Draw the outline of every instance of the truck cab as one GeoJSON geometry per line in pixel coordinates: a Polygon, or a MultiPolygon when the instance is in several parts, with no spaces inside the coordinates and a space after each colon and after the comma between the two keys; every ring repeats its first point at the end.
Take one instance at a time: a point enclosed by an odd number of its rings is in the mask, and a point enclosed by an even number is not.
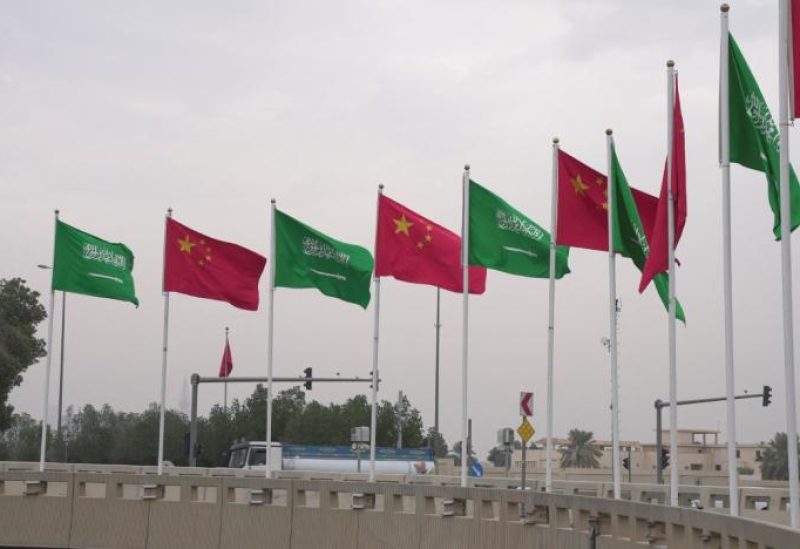
{"type": "MultiPolygon", "coordinates": [[[[228,468],[264,470],[266,467],[266,441],[248,441],[236,443],[230,449],[229,453],[228,468]]],[[[282,448],[281,444],[277,442],[273,442],[271,446],[272,450],[272,470],[276,471],[282,469],[282,448]]]]}

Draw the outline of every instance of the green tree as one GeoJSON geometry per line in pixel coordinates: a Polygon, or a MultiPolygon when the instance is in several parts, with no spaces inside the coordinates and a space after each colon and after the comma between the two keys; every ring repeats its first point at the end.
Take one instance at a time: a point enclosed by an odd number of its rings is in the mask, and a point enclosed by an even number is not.
{"type": "MultiPolygon", "coordinates": [[[[461,451],[462,445],[460,440],[453,444],[453,447],[451,453],[454,457],[454,463],[457,467],[461,465],[461,451]]],[[[468,465],[470,466],[476,462],[475,453],[473,448],[468,448],[468,465]]]]}
{"type": "Polygon", "coordinates": [[[22,373],[30,366],[46,354],[44,340],[36,337],[36,328],[46,317],[46,311],[39,301],[40,294],[28,288],[24,280],[17,278],[0,280],[0,433],[10,426],[14,407],[7,403],[9,394],[13,387],[20,385],[22,381],[22,373]]]}
{"type": "Polygon", "coordinates": [[[599,468],[599,463],[598,458],[602,455],[602,451],[596,444],[593,439],[593,433],[590,431],[585,431],[575,428],[570,431],[568,437],[568,442],[566,447],[558,449],[561,454],[560,464],[561,468],[599,468]]]}
{"type": "Polygon", "coordinates": [[[505,467],[508,461],[509,454],[504,447],[496,446],[491,448],[487,456],[487,460],[493,464],[498,467],[505,467]]]}
{"type": "Polygon", "coordinates": [[[41,429],[40,422],[27,414],[14,414],[11,420],[9,428],[4,431],[0,432],[0,461],[38,461],[39,457],[41,429]]]}
{"type": "Polygon", "coordinates": [[[448,453],[448,445],[442,434],[435,431],[434,427],[430,427],[422,443],[422,446],[432,448],[435,457],[438,458],[445,457],[448,453]]]}
{"type": "MultiPolygon", "coordinates": [[[[788,438],[785,432],[778,432],[769,442],[766,449],[762,452],[760,465],[762,478],[765,480],[788,480],[788,438]]],[[[800,453],[800,444],[797,445],[800,453]]]]}

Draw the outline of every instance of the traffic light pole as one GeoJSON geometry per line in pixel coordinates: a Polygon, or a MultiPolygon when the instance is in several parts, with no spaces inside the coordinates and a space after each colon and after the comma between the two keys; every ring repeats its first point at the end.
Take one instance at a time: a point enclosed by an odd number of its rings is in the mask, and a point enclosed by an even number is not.
{"type": "MultiPolygon", "coordinates": [[[[670,402],[658,399],[653,403],[656,410],[656,439],[657,479],[657,484],[664,484],[663,473],[663,469],[661,463],[661,457],[663,448],[662,429],[662,417],[661,410],[666,407],[670,407],[670,402]]],[[[762,402],[764,406],[768,406],[771,402],[771,387],[765,385],[762,393],[738,395],[733,398],[736,400],[743,399],[762,398],[762,402]]],[[[675,402],[677,406],[725,401],[728,397],[714,397],[712,398],[694,399],[675,402]]]]}
{"type": "MultiPolygon", "coordinates": [[[[266,383],[268,379],[264,377],[202,377],[197,374],[192,374],[191,378],[192,392],[190,427],[189,456],[189,467],[195,467],[197,454],[197,413],[198,387],[200,383],[266,383]]],[[[372,383],[372,377],[364,378],[355,377],[351,378],[339,377],[306,377],[272,377],[272,383],[285,383],[304,384],[310,390],[310,383],[331,382],[372,383]]]]}

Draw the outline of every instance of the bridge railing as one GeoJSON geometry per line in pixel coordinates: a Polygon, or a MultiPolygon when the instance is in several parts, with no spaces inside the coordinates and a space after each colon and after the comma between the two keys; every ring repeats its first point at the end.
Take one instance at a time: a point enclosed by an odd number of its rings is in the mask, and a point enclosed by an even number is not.
{"type": "MultiPolygon", "coordinates": [[[[800,531],[772,524],[689,508],[674,508],[636,500],[637,487],[629,486],[633,500],[613,500],[594,496],[489,487],[462,488],[450,485],[447,478],[417,477],[415,482],[396,482],[396,477],[382,477],[372,484],[352,474],[348,480],[323,478],[266,479],[256,472],[185,470],[160,476],[123,467],[105,471],[48,471],[44,473],[9,467],[0,472],[0,546],[73,547],[132,547],[209,548],[258,546],[269,540],[270,546],[298,548],[348,548],[493,547],[502,548],[539,547],[586,548],[594,537],[598,547],[633,547],[645,544],[680,547],[726,547],[781,548],[800,547],[800,531]]],[[[572,492],[583,487],[563,485],[558,489],[572,492]]]]}

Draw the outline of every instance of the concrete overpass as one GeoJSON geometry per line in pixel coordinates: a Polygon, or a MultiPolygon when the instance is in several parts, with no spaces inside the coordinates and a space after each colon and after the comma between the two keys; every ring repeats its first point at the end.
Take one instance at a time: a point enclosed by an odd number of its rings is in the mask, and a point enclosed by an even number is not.
{"type": "Polygon", "coordinates": [[[150,467],[48,464],[47,472],[39,473],[35,463],[0,463],[0,546],[18,547],[243,548],[252,547],[296,548],[460,548],[631,548],[635,547],[785,549],[800,547],[800,531],[754,518],[778,520],[786,513],[786,490],[753,488],[739,495],[746,518],[731,518],[712,503],[726,495],[724,487],[683,486],[679,494],[683,507],[671,508],[650,501],[663,501],[667,486],[629,484],[623,488],[624,501],[607,499],[610,483],[557,481],[558,493],[545,494],[535,481],[527,492],[515,489],[509,480],[480,481],[468,488],[460,488],[456,477],[380,477],[372,484],[359,475],[299,474],[280,473],[277,479],[265,480],[258,472],[173,467],[160,476],[150,467]],[[703,511],[690,507],[692,500],[704,507],[703,511]]]}

